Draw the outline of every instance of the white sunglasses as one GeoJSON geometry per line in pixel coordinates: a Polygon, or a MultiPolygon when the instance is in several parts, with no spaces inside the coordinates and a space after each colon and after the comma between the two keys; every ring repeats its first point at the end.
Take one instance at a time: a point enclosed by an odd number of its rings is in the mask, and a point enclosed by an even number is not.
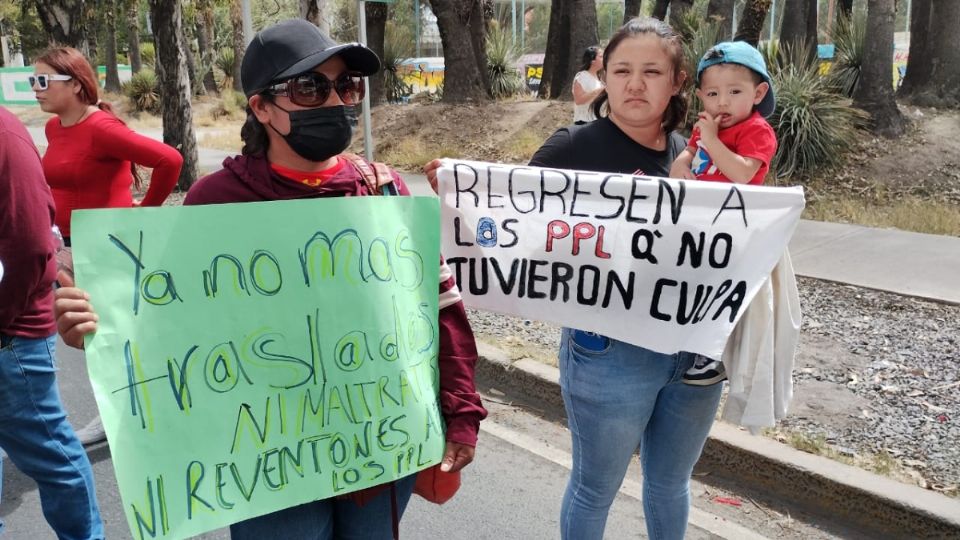
{"type": "Polygon", "coordinates": [[[67,81],[72,80],[72,76],[57,74],[38,74],[34,75],[28,76],[28,81],[31,87],[37,86],[41,90],[46,90],[49,86],[49,81],[67,81]]]}

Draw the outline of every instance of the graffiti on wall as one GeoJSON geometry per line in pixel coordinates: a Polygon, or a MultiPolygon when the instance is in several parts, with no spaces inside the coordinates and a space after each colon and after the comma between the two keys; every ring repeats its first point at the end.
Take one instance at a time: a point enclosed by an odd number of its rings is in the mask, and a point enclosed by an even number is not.
{"type": "Polygon", "coordinates": [[[423,57],[403,60],[397,70],[404,84],[409,86],[411,96],[424,92],[435,93],[442,87],[444,76],[444,59],[440,57],[423,57]]]}

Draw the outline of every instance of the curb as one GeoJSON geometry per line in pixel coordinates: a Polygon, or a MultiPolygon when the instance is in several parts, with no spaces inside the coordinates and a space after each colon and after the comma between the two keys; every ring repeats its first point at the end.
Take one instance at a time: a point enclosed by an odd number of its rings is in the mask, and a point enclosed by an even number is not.
{"type": "MultiPolygon", "coordinates": [[[[960,501],[912,485],[906,484],[822,457],[806,453],[761,436],[752,436],[733,425],[719,421],[714,423],[698,465],[710,467],[712,475],[757,488],[776,497],[793,502],[812,512],[886,537],[923,538],[960,538],[960,501]]],[[[559,369],[530,359],[521,359],[513,363],[505,352],[488,344],[478,342],[479,360],[476,369],[477,378],[500,384],[546,405],[564,409],[559,386],[559,369]]]]}

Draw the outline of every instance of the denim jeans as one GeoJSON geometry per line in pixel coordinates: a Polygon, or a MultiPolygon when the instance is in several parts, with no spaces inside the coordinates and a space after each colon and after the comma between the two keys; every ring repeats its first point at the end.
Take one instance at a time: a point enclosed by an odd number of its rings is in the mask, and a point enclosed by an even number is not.
{"type": "Polygon", "coordinates": [[[573,443],[573,465],[561,511],[561,536],[568,540],[602,539],[610,507],[621,485],[634,452],[639,448],[643,477],[643,505],[648,537],[653,540],[679,540],[684,537],[689,511],[689,479],[713,423],[723,385],[695,386],[684,384],[680,377],[692,365],[696,355],[689,353],[666,355],[605,337],[576,330],[564,329],[560,349],[561,386],[573,443]]]}
{"type": "MultiPolygon", "coordinates": [[[[333,498],[316,501],[274,512],[235,524],[230,527],[231,540],[260,540],[268,538],[281,538],[292,540],[392,540],[393,536],[390,488],[385,490],[361,507],[350,500],[333,498]]],[[[398,520],[401,518],[413,491],[416,475],[411,475],[395,481],[398,520]]]]}
{"type": "Polygon", "coordinates": [[[44,517],[61,540],[83,540],[103,538],[104,534],[96,497],[91,467],[86,454],[68,422],[61,403],[56,382],[54,358],[55,337],[33,339],[3,336],[0,342],[0,446],[17,468],[37,483],[44,517]]]}

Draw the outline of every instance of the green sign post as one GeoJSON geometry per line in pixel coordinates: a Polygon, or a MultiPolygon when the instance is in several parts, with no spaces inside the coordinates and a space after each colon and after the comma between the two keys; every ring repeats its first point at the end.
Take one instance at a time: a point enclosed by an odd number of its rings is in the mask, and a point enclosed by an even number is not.
{"type": "Polygon", "coordinates": [[[438,463],[444,448],[443,424],[437,401],[439,210],[436,198],[361,197],[247,204],[77,211],[72,224],[77,283],[88,291],[100,317],[99,331],[86,342],[88,369],[108,437],[127,519],[134,538],[183,538],[283,508],[384,483],[438,463]]]}

